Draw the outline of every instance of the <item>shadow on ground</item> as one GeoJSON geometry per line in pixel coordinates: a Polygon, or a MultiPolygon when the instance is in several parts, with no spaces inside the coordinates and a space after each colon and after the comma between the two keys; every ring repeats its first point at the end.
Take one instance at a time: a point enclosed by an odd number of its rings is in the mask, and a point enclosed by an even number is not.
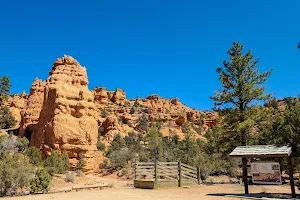
{"type": "MultiPolygon", "coordinates": [[[[214,194],[207,194],[207,196],[225,197],[234,197],[238,198],[253,199],[258,199],[279,200],[288,199],[292,199],[292,196],[290,194],[278,193],[271,193],[273,194],[268,193],[250,194],[239,194],[221,193],[218,193],[214,194]]],[[[298,197],[294,199],[299,199],[299,196],[296,196],[298,197]]]]}

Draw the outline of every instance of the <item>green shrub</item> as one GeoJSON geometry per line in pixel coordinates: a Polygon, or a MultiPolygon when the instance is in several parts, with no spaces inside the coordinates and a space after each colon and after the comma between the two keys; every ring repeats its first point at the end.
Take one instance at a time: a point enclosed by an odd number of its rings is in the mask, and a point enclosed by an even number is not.
{"type": "Polygon", "coordinates": [[[54,174],[61,174],[65,172],[69,169],[69,159],[67,154],[65,151],[61,157],[58,156],[57,152],[53,151],[49,157],[44,161],[44,165],[47,170],[53,175],[54,174]]]}
{"type": "Polygon", "coordinates": [[[16,123],[16,121],[9,108],[4,106],[0,106],[0,129],[7,129],[13,127],[16,123]]]}
{"type": "Polygon", "coordinates": [[[29,158],[30,163],[32,163],[34,165],[42,165],[43,163],[42,157],[39,149],[34,147],[28,147],[28,148],[25,153],[29,158]]]}
{"type": "Polygon", "coordinates": [[[78,164],[76,168],[76,170],[84,171],[84,169],[86,165],[86,161],[85,161],[83,153],[80,153],[79,156],[79,160],[78,164]]]}
{"type": "Polygon", "coordinates": [[[106,118],[109,114],[107,110],[105,109],[104,109],[101,114],[102,119],[103,118],[106,118]]]}
{"type": "Polygon", "coordinates": [[[34,178],[32,180],[30,184],[30,191],[31,193],[48,192],[49,190],[50,183],[52,178],[48,171],[44,168],[39,168],[36,173],[34,178]]]}
{"type": "Polygon", "coordinates": [[[132,156],[132,152],[130,152],[128,148],[121,148],[120,150],[114,151],[111,153],[109,157],[111,162],[110,163],[108,167],[109,168],[113,171],[122,169],[123,168],[127,167],[128,161],[131,160],[132,156]]]}
{"type": "Polygon", "coordinates": [[[68,171],[70,166],[69,161],[68,153],[65,151],[64,151],[61,157],[61,164],[62,172],[68,171]]]}
{"type": "Polygon", "coordinates": [[[13,195],[17,193],[17,192],[30,186],[30,182],[33,177],[34,171],[33,167],[30,163],[28,157],[22,154],[18,153],[16,153],[6,152],[0,161],[0,196],[11,195],[13,195]]]}
{"type": "Polygon", "coordinates": [[[105,145],[99,140],[98,140],[96,145],[98,150],[101,151],[105,151],[105,145]]]}

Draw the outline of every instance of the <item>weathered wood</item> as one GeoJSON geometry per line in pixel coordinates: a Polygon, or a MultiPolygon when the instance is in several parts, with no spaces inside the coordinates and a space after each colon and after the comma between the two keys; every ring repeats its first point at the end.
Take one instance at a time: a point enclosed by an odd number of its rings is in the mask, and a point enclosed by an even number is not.
{"type": "Polygon", "coordinates": [[[182,168],[183,172],[188,172],[192,173],[197,174],[197,170],[193,170],[185,168],[182,168]]]}
{"type": "Polygon", "coordinates": [[[186,168],[193,169],[191,170],[196,170],[198,169],[189,165],[185,164],[182,163],[182,166],[186,168]]]}
{"type": "Polygon", "coordinates": [[[134,173],[134,179],[138,178],[137,177],[137,162],[135,162],[134,173]]]}
{"type": "Polygon", "coordinates": [[[200,184],[201,180],[201,171],[200,167],[198,167],[197,174],[198,184],[200,184]]]}
{"type": "Polygon", "coordinates": [[[177,180],[177,176],[176,178],[171,176],[164,175],[160,175],[158,176],[159,178],[161,180],[166,179],[173,180],[177,180]],[[164,178],[160,178],[161,176],[164,178]]]}
{"type": "Polygon", "coordinates": [[[196,178],[194,177],[189,176],[185,174],[182,174],[182,177],[188,179],[189,179],[197,180],[197,176],[196,178]]]}
{"type": "Polygon", "coordinates": [[[182,174],[181,161],[179,161],[178,164],[178,170],[179,168],[178,172],[179,170],[179,175],[178,186],[181,187],[182,187],[182,174]]]}
{"type": "Polygon", "coordinates": [[[107,187],[108,187],[108,184],[98,184],[96,185],[79,186],[74,186],[73,185],[72,190],[76,190],[77,191],[83,189],[100,188],[107,187]]]}
{"type": "Polygon", "coordinates": [[[175,162],[158,162],[158,165],[176,165],[179,163],[175,162]]]}
{"type": "Polygon", "coordinates": [[[185,172],[184,172],[181,174],[192,177],[197,179],[197,175],[185,172]]]}
{"type": "Polygon", "coordinates": [[[140,165],[150,165],[154,166],[154,163],[152,162],[138,162],[135,164],[140,165]]]}
{"type": "Polygon", "coordinates": [[[176,170],[166,170],[158,169],[158,172],[169,173],[178,174],[178,169],[176,170]]]}
{"type": "Polygon", "coordinates": [[[136,166],[137,169],[154,169],[154,166],[136,166]]]}
{"type": "Polygon", "coordinates": [[[158,168],[157,162],[159,161],[155,160],[155,183],[157,183],[158,177],[158,169],[157,166],[158,168]]]}
{"type": "MultiPolygon", "coordinates": [[[[295,186],[294,184],[293,171],[293,167],[290,167],[289,170],[290,183],[292,195],[293,198],[296,198],[295,186]]],[[[292,166],[292,157],[290,157],[292,156],[288,157],[288,165],[292,166]]]]}
{"type": "Polygon", "coordinates": [[[243,180],[244,184],[245,194],[249,194],[248,184],[248,180],[247,178],[248,174],[247,171],[247,167],[245,167],[247,164],[247,158],[243,157],[242,160],[242,165],[244,166],[243,169],[243,180]]]}
{"type": "Polygon", "coordinates": [[[178,169],[178,166],[164,166],[158,165],[158,168],[161,169],[178,169]]]}
{"type": "MultiPolygon", "coordinates": [[[[250,165],[246,165],[246,167],[250,168],[252,166],[250,165]]],[[[242,165],[237,165],[241,168],[245,166],[242,165]]]]}

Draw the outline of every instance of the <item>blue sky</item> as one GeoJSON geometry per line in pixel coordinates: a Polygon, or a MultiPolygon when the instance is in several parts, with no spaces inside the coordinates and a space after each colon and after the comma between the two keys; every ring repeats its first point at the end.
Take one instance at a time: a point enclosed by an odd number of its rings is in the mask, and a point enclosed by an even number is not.
{"type": "Polygon", "coordinates": [[[300,92],[300,50],[296,49],[300,38],[300,1],[294,0],[285,1],[279,0],[231,0],[227,1],[219,0],[202,1],[198,0],[150,0],[110,0],[61,1],[55,0],[36,1],[30,0],[18,0],[6,1],[2,0],[0,4],[0,55],[1,65],[0,76],[5,75],[9,76],[13,85],[12,92],[17,93],[24,91],[28,92],[32,82],[35,77],[46,79],[55,59],[66,54],[71,55],[87,68],[91,90],[96,86],[106,86],[110,91],[120,87],[125,90],[128,98],[135,98],[138,92],[140,97],[145,97],[151,94],[158,94],[163,97],[179,97],[183,103],[195,108],[205,110],[213,107],[213,103],[209,98],[215,90],[220,89],[216,68],[221,67],[223,60],[228,58],[226,52],[234,41],[238,41],[244,45],[246,49],[252,49],[255,56],[260,58],[259,68],[262,72],[274,67],[274,71],[266,84],[266,90],[275,94],[278,99],[287,96],[297,96],[300,92]]]}

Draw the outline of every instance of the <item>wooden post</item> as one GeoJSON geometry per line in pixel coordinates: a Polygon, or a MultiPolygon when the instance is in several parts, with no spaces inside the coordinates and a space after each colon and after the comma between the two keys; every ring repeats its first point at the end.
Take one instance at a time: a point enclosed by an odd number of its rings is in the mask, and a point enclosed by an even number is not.
{"type": "Polygon", "coordinates": [[[290,155],[288,158],[289,171],[290,183],[292,195],[292,198],[296,198],[295,188],[293,174],[292,158],[290,155]]]}
{"type": "Polygon", "coordinates": [[[158,170],[157,166],[158,162],[155,158],[155,164],[154,162],[155,167],[154,165],[155,170],[154,168],[155,172],[154,171],[155,174],[155,184],[157,184],[158,178],[158,170]]]}
{"type": "Polygon", "coordinates": [[[136,181],[137,177],[137,167],[138,163],[139,162],[135,161],[134,174],[134,178],[136,181]]]}
{"type": "Polygon", "coordinates": [[[242,157],[244,158],[242,158],[243,172],[243,180],[244,184],[245,194],[249,194],[248,184],[248,180],[247,176],[248,178],[247,167],[247,158],[242,157]]]}
{"type": "Polygon", "coordinates": [[[179,161],[178,164],[179,177],[178,184],[179,187],[182,187],[182,172],[181,165],[181,161],[179,161]]]}
{"type": "Polygon", "coordinates": [[[198,177],[197,175],[198,183],[199,184],[200,184],[201,176],[200,169],[200,165],[197,170],[197,173],[198,177]]]}

